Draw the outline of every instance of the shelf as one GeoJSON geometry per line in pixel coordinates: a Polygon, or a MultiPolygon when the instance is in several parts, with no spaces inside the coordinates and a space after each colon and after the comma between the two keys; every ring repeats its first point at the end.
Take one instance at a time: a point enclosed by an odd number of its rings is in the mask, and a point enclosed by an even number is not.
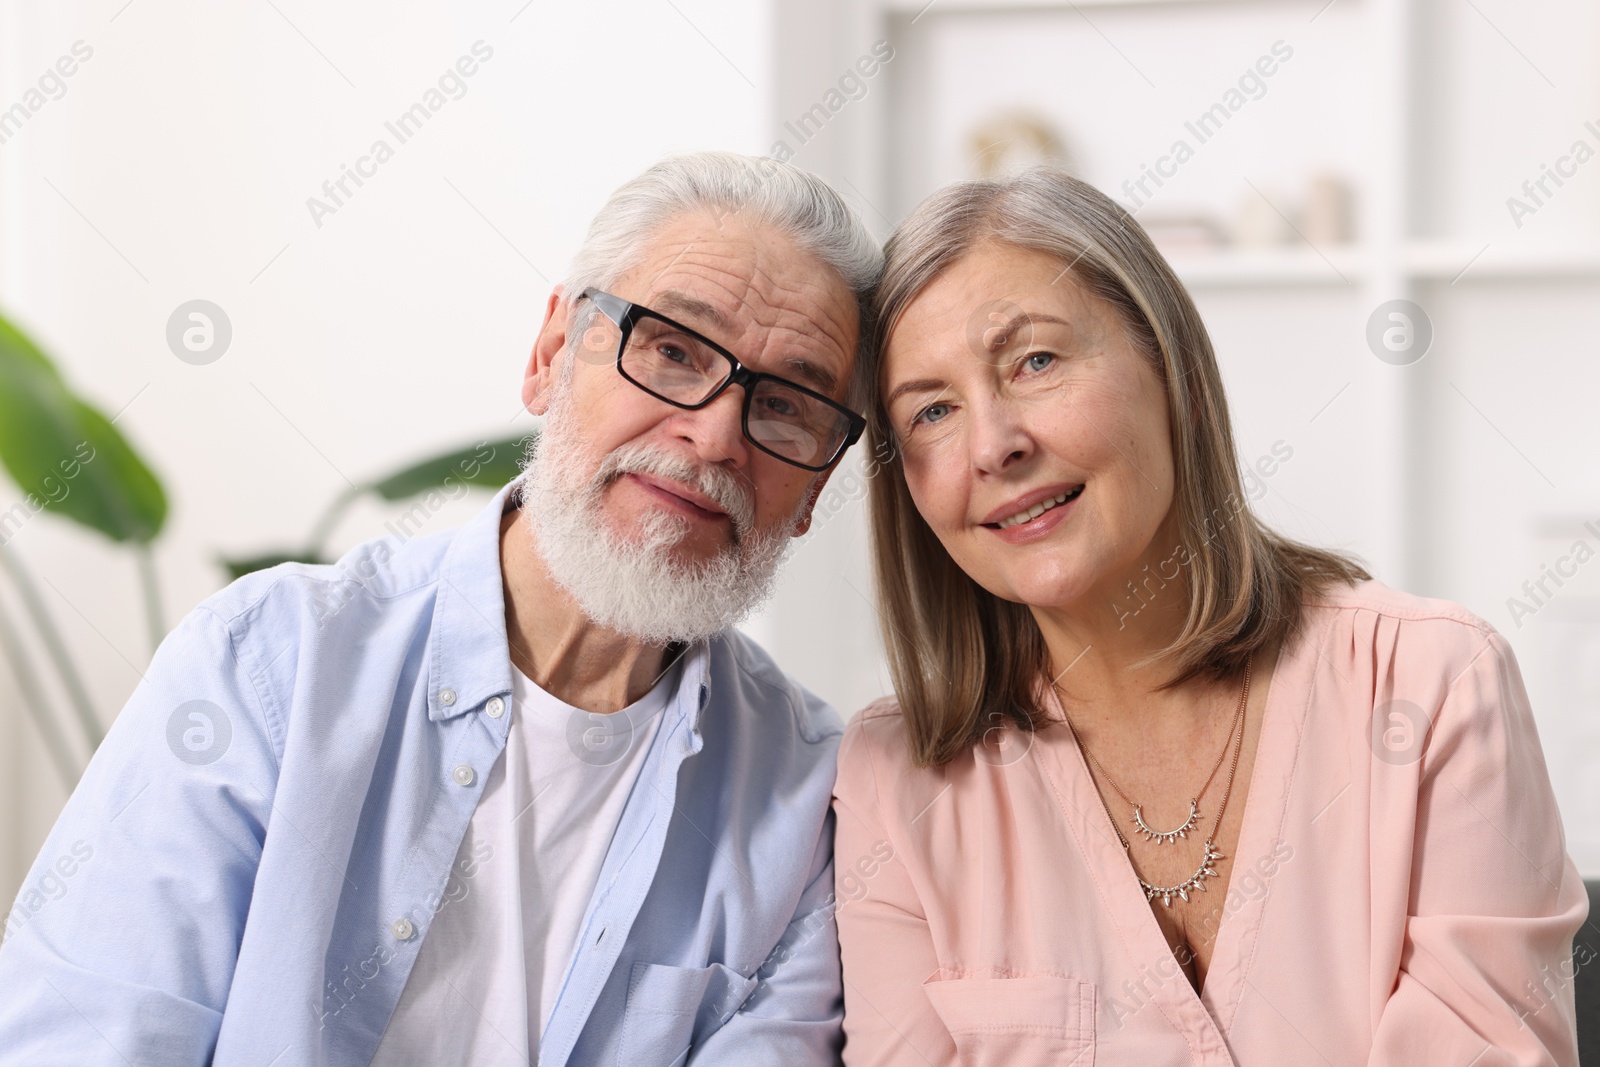
{"type": "Polygon", "coordinates": [[[1453,242],[1412,242],[1404,248],[1404,265],[1407,272],[1419,279],[1461,282],[1531,278],[1557,278],[1580,279],[1600,275],[1600,246],[1582,247],[1555,247],[1519,246],[1514,237],[1472,244],[1453,242]]]}
{"type": "Polygon", "coordinates": [[[1168,262],[1186,285],[1205,288],[1218,287],[1326,285],[1342,287],[1358,285],[1364,266],[1364,255],[1354,245],[1326,249],[1326,256],[1309,247],[1286,247],[1279,248],[1242,249],[1225,248],[1212,252],[1169,254],[1168,262]]]}
{"type": "Polygon", "coordinates": [[[1030,12],[1055,12],[1070,13],[1085,7],[1103,8],[1122,7],[1196,7],[1243,3],[1304,5],[1308,0],[880,0],[878,7],[898,15],[910,15],[917,18],[924,14],[984,14],[1030,12]]]}
{"type": "MultiPolygon", "coordinates": [[[[1214,252],[1168,253],[1168,261],[1185,284],[1197,288],[1316,286],[1357,286],[1370,271],[1370,250],[1360,245],[1329,247],[1319,252],[1304,246],[1256,249],[1222,248],[1214,252]]],[[[1401,272],[1416,281],[1461,283],[1543,278],[1577,280],[1600,278],[1600,245],[1589,248],[1559,248],[1517,247],[1512,240],[1476,244],[1423,240],[1402,245],[1399,256],[1401,272]]]]}

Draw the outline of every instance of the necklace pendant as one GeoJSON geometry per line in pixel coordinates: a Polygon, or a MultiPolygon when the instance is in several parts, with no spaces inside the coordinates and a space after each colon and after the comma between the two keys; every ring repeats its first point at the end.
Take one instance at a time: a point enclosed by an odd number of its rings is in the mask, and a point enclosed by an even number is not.
{"type": "Polygon", "coordinates": [[[1144,835],[1147,841],[1152,841],[1158,844],[1170,844],[1181,838],[1186,839],[1188,832],[1195,827],[1201,815],[1196,799],[1191,799],[1189,815],[1180,826],[1168,831],[1159,831],[1152,828],[1142,819],[1142,805],[1134,805],[1132,820],[1138,831],[1144,835]]]}
{"type": "Polygon", "coordinates": [[[1149,902],[1161,896],[1163,905],[1170,908],[1173,896],[1177,896],[1185,902],[1189,901],[1189,893],[1193,891],[1205,891],[1204,881],[1208,878],[1218,876],[1214,865],[1215,861],[1226,857],[1216,849],[1211,839],[1207,838],[1204,844],[1204,854],[1199,867],[1194,874],[1184,881],[1172,886],[1153,886],[1135,873],[1139,883],[1149,902]]]}

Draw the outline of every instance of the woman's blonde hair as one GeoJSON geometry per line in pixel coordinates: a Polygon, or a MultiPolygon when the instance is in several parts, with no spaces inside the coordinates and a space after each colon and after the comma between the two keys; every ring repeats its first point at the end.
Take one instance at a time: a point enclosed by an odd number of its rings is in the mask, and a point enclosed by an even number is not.
{"type": "Polygon", "coordinates": [[[1176,576],[1161,574],[1156,581],[1183,581],[1190,597],[1186,623],[1174,642],[1137,665],[1165,664],[1171,671],[1163,690],[1200,678],[1225,679],[1242,670],[1250,654],[1289,638],[1298,627],[1304,601],[1320,587],[1370,578],[1355,558],[1292,541],[1263,526],[1246,505],[1227,406],[1211,342],[1188,293],[1136,220],[1103,193],[1059,170],[1035,168],[1011,177],[957,182],[934,193],[898,226],[885,247],[885,271],[877,293],[871,351],[874,362],[869,430],[874,569],[882,608],[882,633],[914,760],[920,766],[948,763],[993,727],[1011,723],[1030,731],[1044,724],[1040,686],[1049,669],[1047,649],[1029,607],[993,596],[962,571],[915,508],[882,399],[881,362],[887,339],[907,307],[936,277],[982,242],[998,241],[1055,257],[1083,290],[1108,302],[1165,387],[1174,455],[1176,528],[1188,555],[1176,576]]]}

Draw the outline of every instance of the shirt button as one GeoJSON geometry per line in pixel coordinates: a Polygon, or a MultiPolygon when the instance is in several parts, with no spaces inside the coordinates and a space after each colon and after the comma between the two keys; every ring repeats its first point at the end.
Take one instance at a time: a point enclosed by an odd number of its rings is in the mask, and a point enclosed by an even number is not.
{"type": "Polygon", "coordinates": [[[415,931],[412,923],[409,919],[401,917],[391,924],[391,932],[396,939],[402,941],[410,941],[415,931]]]}
{"type": "Polygon", "coordinates": [[[456,692],[450,688],[445,688],[440,690],[438,697],[439,703],[443,706],[452,706],[456,701],[456,692]]]}
{"type": "Polygon", "coordinates": [[[470,766],[463,764],[457,766],[453,772],[453,778],[456,783],[462,786],[471,786],[475,780],[475,772],[470,766]]]}
{"type": "Polygon", "coordinates": [[[502,698],[496,696],[489,699],[485,707],[486,714],[492,718],[498,718],[502,716],[505,709],[505,705],[502,698]]]}

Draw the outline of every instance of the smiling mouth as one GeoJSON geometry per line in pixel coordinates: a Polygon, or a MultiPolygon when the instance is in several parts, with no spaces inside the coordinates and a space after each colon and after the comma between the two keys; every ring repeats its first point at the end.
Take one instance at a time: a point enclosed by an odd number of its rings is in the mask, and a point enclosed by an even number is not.
{"type": "Polygon", "coordinates": [[[1048,511],[1078,497],[1085,486],[1080,485],[1075,488],[1048,500],[1042,501],[1027,509],[995,523],[983,524],[993,529],[1005,529],[1032,521],[1048,511]]]}

